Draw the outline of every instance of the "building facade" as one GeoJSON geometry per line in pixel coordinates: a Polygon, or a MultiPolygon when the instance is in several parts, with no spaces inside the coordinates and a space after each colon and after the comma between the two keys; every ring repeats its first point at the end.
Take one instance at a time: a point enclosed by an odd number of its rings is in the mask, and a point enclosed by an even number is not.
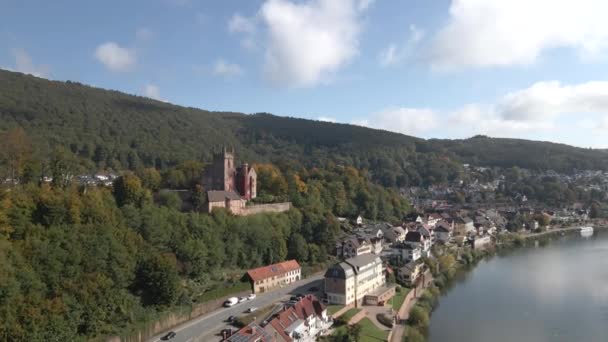
{"type": "Polygon", "coordinates": [[[301,280],[301,268],[296,260],[290,260],[279,263],[265,266],[250,270],[245,274],[251,283],[253,293],[260,293],[267,292],[279,287],[301,280]]]}
{"type": "Polygon", "coordinates": [[[349,305],[354,303],[357,306],[362,305],[366,295],[381,287],[385,284],[385,278],[381,259],[377,255],[371,254],[366,254],[347,259],[343,262],[334,265],[327,270],[325,274],[325,292],[330,303],[334,304],[349,305]]]}

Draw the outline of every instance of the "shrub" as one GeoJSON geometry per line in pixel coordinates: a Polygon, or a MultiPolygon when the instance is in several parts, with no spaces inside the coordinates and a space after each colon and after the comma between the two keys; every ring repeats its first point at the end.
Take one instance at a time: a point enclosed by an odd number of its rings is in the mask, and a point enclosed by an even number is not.
{"type": "Polygon", "coordinates": [[[425,328],[428,327],[429,323],[429,317],[428,313],[423,307],[419,306],[416,306],[410,311],[409,320],[411,324],[416,326],[425,328]]]}
{"type": "Polygon", "coordinates": [[[405,339],[404,338],[405,342],[425,342],[425,338],[423,334],[417,329],[414,327],[409,327],[407,335],[405,339]]]}

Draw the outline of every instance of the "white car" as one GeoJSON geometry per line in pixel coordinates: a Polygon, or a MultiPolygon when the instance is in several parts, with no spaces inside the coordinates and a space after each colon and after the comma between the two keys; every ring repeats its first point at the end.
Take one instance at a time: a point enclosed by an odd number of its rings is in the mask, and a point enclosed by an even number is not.
{"type": "Polygon", "coordinates": [[[256,307],[249,307],[251,308],[247,309],[247,313],[252,313],[258,310],[257,309],[256,307]]]}
{"type": "Polygon", "coordinates": [[[247,301],[249,299],[246,297],[240,297],[239,299],[239,303],[247,301]]]}
{"type": "Polygon", "coordinates": [[[248,298],[250,300],[252,300],[256,298],[256,294],[253,294],[253,293],[249,295],[248,298]]]}

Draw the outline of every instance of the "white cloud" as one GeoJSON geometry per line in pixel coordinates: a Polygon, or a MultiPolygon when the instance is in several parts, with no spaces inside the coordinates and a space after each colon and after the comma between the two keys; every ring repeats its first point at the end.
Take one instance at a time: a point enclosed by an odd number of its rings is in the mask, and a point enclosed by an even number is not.
{"type": "Polygon", "coordinates": [[[608,114],[608,81],[589,82],[575,85],[562,85],[559,81],[537,82],[528,88],[507,94],[498,104],[496,109],[502,118],[510,120],[523,121],[544,121],[563,114],[601,113],[608,114]]]}
{"type": "Polygon", "coordinates": [[[360,11],[362,11],[366,10],[374,4],[376,0],[359,0],[358,7],[360,11]]]}
{"type": "Polygon", "coordinates": [[[220,60],[217,60],[213,68],[213,70],[214,74],[224,76],[234,76],[239,75],[243,72],[240,66],[236,64],[230,63],[222,59],[218,59],[220,60]]]}
{"type": "Polygon", "coordinates": [[[320,121],[334,123],[338,122],[337,121],[336,119],[331,117],[327,117],[321,116],[322,117],[318,117],[317,120],[320,121]]]}
{"type": "Polygon", "coordinates": [[[108,70],[119,72],[132,70],[136,63],[136,54],[134,50],[127,48],[120,47],[116,42],[107,42],[96,47],[95,56],[108,70]]]}
{"type": "Polygon", "coordinates": [[[160,94],[160,88],[156,85],[152,84],[148,84],[144,86],[143,92],[144,96],[153,99],[160,101],[166,102],[167,101],[163,99],[160,94]]]}
{"type": "Polygon", "coordinates": [[[48,78],[50,69],[48,66],[40,65],[34,65],[34,64],[29,54],[23,49],[19,48],[11,49],[11,51],[15,60],[15,66],[12,70],[39,77],[48,78]]]}
{"type": "Polygon", "coordinates": [[[417,46],[420,41],[424,38],[425,32],[419,28],[414,25],[409,25],[409,36],[406,42],[400,46],[395,43],[390,43],[388,47],[381,51],[379,58],[380,64],[383,66],[389,66],[396,65],[406,60],[411,55],[413,51],[417,46]]]}
{"type": "Polygon", "coordinates": [[[402,133],[419,136],[426,132],[436,128],[438,124],[438,113],[430,109],[412,108],[389,108],[373,114],[367,119],[360,119],[353,122],[353,124],[402,133]]]}
{"type": "Polygon", "coordinates": [[[247,18],[237,13],[232,16],[228,23],[228,28],[229,32],[234,33],[246,33],[251,34],[256,32],[256,26],[254,20],[255,19],[247,18]]]}
{"type": "Polygon", "coordinates": [[[436,35],[431,54],[432,66],[437,69],[452,69],[466,67],[480,67],[534,64],[544,51],[555,48],[576,48],[583,57],[600,56],[608,47],[608,21],[604,19],[608,10],[608,2],[604,0],[581,0],[577,1],[563,0],[512,0],[508,1],[470,0],[452,0],[449,12],[450,16],[447,25],[436,35]]]}
{"type": "Polygon", "coordinates": [[[230,19],[228,23],[228,31],[231,33],[241,33],[244,37],[241,41],[241,45],[244,49],[251,50],[255,49],[257,45],[256,40],[257,31],[256,18],[254,17],[251,18],[245,17],[237,13],[233,15],[230,19]]]}
{"type": "Polygon", "coordinates": [[[570,130],[566,123],[573,120],[559,120],[580,118],[577,124],[579,128],[592,129],[599,132],[608,129],[608,82],[599,81],[570,85],[563,85],[557,81],[537,82],[528,88],[508,93],[490,104],[474,103],[450,110],[437,110],[425,108],[391,108],[372,114],[368,117],[357,120],[354,124],[425,137],[446,137],[461,138],[479,134],[506,137],[531,137],[561,135],[570,130]]]}
{"type": "Polygon", "coordinates": [[[366,6],[354,0],[311,0],[304,2],[293,2],[285,0],[267,0],[263,5],[260,11],[260,17],[267,30],[267,47],[265,61],[265,73],[269,80],[276,84],[297,87],[303,87],[312,86],[320,82],[325,81],[328,75],[338,70],[349,62],[358,54],[359,36],[361,29],[359,19],[366,6]]]}

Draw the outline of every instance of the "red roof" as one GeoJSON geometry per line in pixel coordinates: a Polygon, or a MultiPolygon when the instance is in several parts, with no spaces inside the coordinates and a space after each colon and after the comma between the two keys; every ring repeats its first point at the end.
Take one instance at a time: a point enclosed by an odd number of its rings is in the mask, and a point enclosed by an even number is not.
{"type": "Polygon", "coordinates": [[[296,260],[289,260],[283,262],[266,266],[261,267],[247,271],[247,275],[251,278],[252,281],[256,281],[269,278],[270,277],[283,274],[287,272],[296,270],[301,268],[296,260]]]}
{"type": "Polygon", "coordinates": [[[269,323],[283,338],[286,341],[293,341],[285,332],[288,327],[299,319],[304,320],[313,315],[320,316],[325,309],[325,306],[320,302],[316,296],[312,295],[308,295],[299,301],[292,307],[286,308],[275,316],[269,323]]]}

